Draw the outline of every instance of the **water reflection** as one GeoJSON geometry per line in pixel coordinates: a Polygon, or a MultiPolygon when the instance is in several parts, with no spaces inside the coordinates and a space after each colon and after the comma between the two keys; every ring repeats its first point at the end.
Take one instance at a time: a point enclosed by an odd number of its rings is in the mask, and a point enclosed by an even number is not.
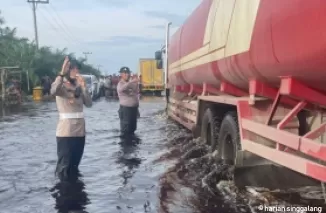
{"type": "Polygon", "coordinates": [[[59,182],[49,191],[53,192],[51,197],[55,198],[55,209],[56,209],[58,213],[72,213],[70,212],[79,213],[87,213],[89,212],[85,211],[86,205],[90,204],[90,201],[87,194],[84,190],[85,190],[85,184],[82,179],[82,176],[78,170],[77,174],[68,181],[63,181],[59,182]]]}
{"type": "Polygon", "coordinates": [[[14,105],[9,107],[9,106],[4,105],[4,103],[0,102],[0,117],[7,116],[12,114],[16,114],[20,113],[23,109],[23,106],[19,105],[14,105]]]}
{"type": "Polygon", "coordinates": [[[121,164],[127,168],[127,170],[123,170],[121,175],[120,175],[123,179],[123,186],[125,186],[128,184],[128,180],[132,178],[135,173],[135,169],[137,169],[141,163],[141,158],[137,157],[139,148],[138,145],[139,145],[141,141],[139,137],[135,136],[130,136],[125,138],[121,138],[121,142],[119,143],[121,148],[120,153],[116,161],[117,164],[121,164]]]}
{"type": "Polygon", "coordinates": [[[16,105],[6,106],[0,99],[0,118],[8,116],[17,115],[18,115],[22,113],[31,113],[35,110],[37,106],[36,104],[26,103],[20,105],[16,105]]]}

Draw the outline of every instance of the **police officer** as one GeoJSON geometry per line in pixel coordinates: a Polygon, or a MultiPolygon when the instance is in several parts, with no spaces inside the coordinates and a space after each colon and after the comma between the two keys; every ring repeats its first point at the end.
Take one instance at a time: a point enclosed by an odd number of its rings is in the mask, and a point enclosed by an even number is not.
{"type": "Polygon", "coordinates": [[[127,67],[121,67],[120,72],[121,78],[117,86],[117,90],[120,106],[119,110],[120,126],[121,136],[123,137],[128,136],[132,136],[137,128],[137,122],[139,102],[138,95],[139,90],[138,85],[138,78],[133,78],[135,79],[130,80],[130,69],[127,67]]]}
{"type": "Polygon", "coordinates": [[[57,144],[57,152],[58,158],[56,172],[57,176],[62,180],[68,180],[73,174],[77,174],[79,164],[83,155],[85,142],[85,123],[83,111],[83,105],[90,108],[92,105],[92,99],[86,88],[85,80],[78,74],[81,66],[77,60],[69,60],[69,57],[66,57],[62,66],[62,70],[51,86],[51,95],[56,95],[56,102],[59,113],[59,119],[56,132],[57,144]]]}

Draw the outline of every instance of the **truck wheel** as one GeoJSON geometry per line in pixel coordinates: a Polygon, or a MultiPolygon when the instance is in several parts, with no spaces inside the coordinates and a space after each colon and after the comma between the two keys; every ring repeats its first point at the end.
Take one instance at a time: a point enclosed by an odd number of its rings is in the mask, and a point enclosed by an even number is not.
{"type": "Polygon", "coordinates": [[[222,116],[219,115],[209,108],[208,108],[205,113],[202,120],[201,125],[201,137],[204,141],[207,144],[211,146],[211,150],[213,153],[216,149],[218,145],[219,135],[219,131],[220,129],[222,116]]]}
{"type": "Polygon", "coordinates": [[[218,154],[218,158],[224,162],[228,164],[230,164],[234,165],[235,163],[237,151],[241,149],[240,138],[238,123],[237,114],[236,112],[230,112],[228,113],[227,113],[222,122],[219,134],[218,154]]]}

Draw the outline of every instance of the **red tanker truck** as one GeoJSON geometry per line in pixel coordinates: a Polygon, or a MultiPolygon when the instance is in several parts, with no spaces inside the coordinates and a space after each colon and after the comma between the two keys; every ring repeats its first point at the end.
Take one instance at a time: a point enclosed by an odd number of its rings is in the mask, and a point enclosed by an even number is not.
{"type": "MultiPolygon", "coordinates": [[[[299,184],[324,183],[326,179],[326,145],[323,139],[326,128],[325,110],[326,102],[326,0],[247,0],[203,0],[187,20],[170,39],[169,30],[171,23],[167,25],[166,45],[163,49],[155,53],[158,68],[164,67],[167,76],[166,80],[168,100],[167,107],[169,117],[201,137],[211,147],[212,151],[217,151],[217,159],[240,166],[259,166],[269,165],[273,172],[279,176],[286,174],[289,186],[296,181],[287,175],[294,174],[301,177],[299,184]],[[255,161],[249,161],[254,157],[255,161]]],[[[260,167],[261,178],[268,182],[271,174],[260,167]]],[[[241,176],[241,181],[245,181],[248,176],[241,176]]]]}

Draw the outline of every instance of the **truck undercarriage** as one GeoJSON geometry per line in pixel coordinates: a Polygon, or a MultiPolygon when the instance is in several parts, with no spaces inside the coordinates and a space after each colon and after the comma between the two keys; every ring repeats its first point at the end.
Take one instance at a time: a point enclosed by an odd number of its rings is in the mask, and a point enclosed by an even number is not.
{"type": "Polygon", "coordinates": [[[249,91],[244,91],[223,81],[219,89],[211,85],[204,85],[178,86],[173,89],[168,106],[168,114],[171,118],[192,131],[197,136],[201,136],[211,147],[212,151],[218,150],[217,160],[236,165],[235,180],[242,185],[256,185],[272,188],[281,187],[292,188],[310,185],[323,184],[326,180],[325,154],[326,146],[323,142],[323,136],[326,124],[323,120],[324,115],[325,95],[308,87],[292,78],[282,78],[279,90],[256,80],[249,81],[249,91]]]}

